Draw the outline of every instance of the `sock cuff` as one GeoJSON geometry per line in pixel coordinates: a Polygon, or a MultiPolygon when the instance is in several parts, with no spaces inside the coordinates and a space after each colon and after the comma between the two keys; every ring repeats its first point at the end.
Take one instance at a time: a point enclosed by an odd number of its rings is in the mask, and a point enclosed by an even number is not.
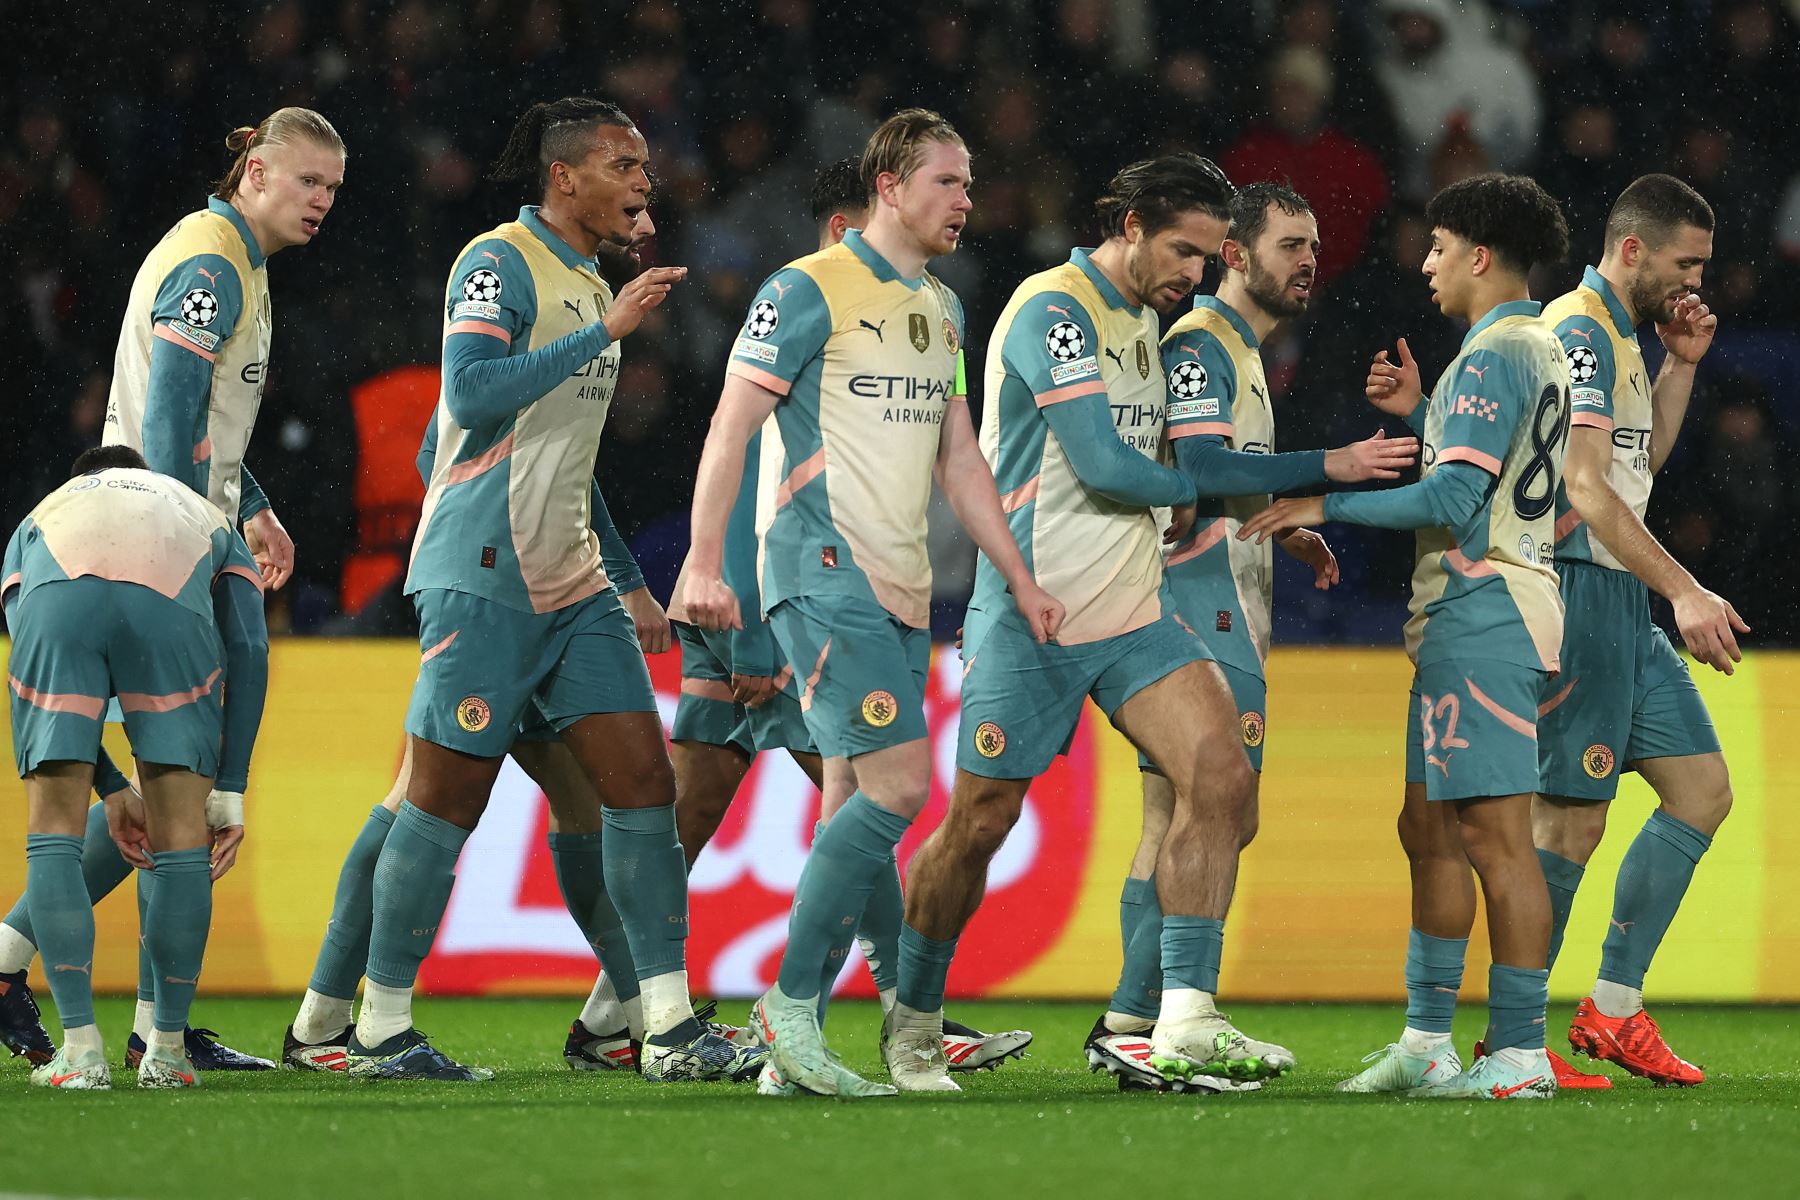
{"type": "Polygon", "coordinates": [[[396,813],[388,809],[383,804],[376,804],[370,814],[370,819],[390,827],[395,823],[396,813]]]}
{"type": "Polygon", "coordinates": [[[460,853],[471,832],[447,822],[412,805],[410,801],[404,801],[396,818],[395,829],[404,828],[419,838],[452,854],[460,853]]]}
{"type": "Polygon", "coordinates": [[[1498,963],[1491,963],[1489,972],[1490,994],[1497,985],[1503,983],[1533,987],[1546,987],[1550,972],[1547,968],[1539,969],[1524,968],[1498,963]]]}
{"type": "Polygon", "coordinates": [[[26,858],[47,858],[67,857],[80,858],[83,840],[80,836],[57,834],[26,834],[26,858]]]}
{"type": "Polygon", "coordinates": [[[603,831],[594,831],[586,833],[551,832],[547,834],[547,844],[552,853],[598,854],[602,852],[604,841],[603,831]]]}
{"type": "Polygon", "coordinates": [[[943,940],[932,939],[920,933],[908,924],[903,924],[899,937],[901,945],[909,950],[935,958],[949,959],[954,954],[959,938],[943,940]]]}
{"type": "Polygon", "coordinates": [[[667,834],[672,837],[676,834],[675,806],[671,803],[644,808],[624,808],[602,807],[602,819],[605,827],[626,832],[650,835],[667,834]]]}
{"type": "Polygon", "coordinates": [[[156,857],[156,873],[180,874],[210,872],[210,851],[206,846],[181,850],[159,852],[156,857]]]}
{"type": "Polygon", "coordinates": [[[1446,968],[1460,971],[1465,965],[1469,938],[1442,938],[1423,933],[1415,927],[1409,930],[1408,957],[1427,967],[1442,969],[1446,968]]]}
{"type": "Polygon", "coordinates": [[[854,792],[832,820],[828,830],[842,827],[842,834],[855,849],[872,857],[886,861],[911,824],[910,819],[881,807],[859,790],[854,792]]]}
{"type": "Polygon", "coordinates": [[[1213,932],[1222,935],[1225,921],[1221,918],[1211,918],[1192,916],[1165,916],[1161,919],[1164,931],[1185,932],[1213,932]]]}
{"type": "Polygon", "coordinates": [[[1584,876],[1586,867],[1549,850],[1538,848],[1536,852],[1548,885],[1569,892],[1576,892],[1584,876]]]}
{"type": "Polygon", "coordinates": [[[1711,844],[1711,838],[1692,826],[1658,808],[1651,813],[1644,826],[1644,832],[1666,843],[1696,864],[1711,844]]]}
{"type": "Polygon", "coordinates": [[[1121,904],[1140,906],[1155,898],[1155,879],[1140,879],[1129,877],[1125,880],[1121,893],[1121,904]]]}

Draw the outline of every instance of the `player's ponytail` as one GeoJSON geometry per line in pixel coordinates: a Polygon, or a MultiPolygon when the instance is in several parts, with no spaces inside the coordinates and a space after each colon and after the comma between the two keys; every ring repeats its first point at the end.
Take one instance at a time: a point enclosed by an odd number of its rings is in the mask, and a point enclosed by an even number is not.
{"type": "Polygon", "coordinates": [[[227,172],[216,182],[213,195],[222,200],[230,201],[240,189],[250,158],[265,147],[308,141],[344,154],[344,143],[328,119],[314,110],[296,107],[287,107],[275,111],[255,127],[239,127],[226,136],[225,145],[233,157],[227,172]]]}
{"type": "Polygon", "coordinates": [[[596,127],[607,125],[634,128],[633,122],[617,105],[585,97],[567,97],[553,102],[541,102],[531,105],[515,124],[500,155],[489,171],[489,178],[498,181],[532,180],[540,197],[548,189],[550,167],[557,161],[572,163],[584,158],[588,148],[585,144],[596,127]]]}

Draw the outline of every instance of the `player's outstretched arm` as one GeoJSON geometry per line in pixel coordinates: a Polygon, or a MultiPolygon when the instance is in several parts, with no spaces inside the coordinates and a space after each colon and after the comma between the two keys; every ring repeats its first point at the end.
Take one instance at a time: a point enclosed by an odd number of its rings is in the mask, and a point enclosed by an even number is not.
{"type": "Polygon", "coordinates": [[[1655,326],[1667,353],[1652,389],[1651,471],[1658,472],[1675,446],[1690,400],[1698,362],[1710,348],[1717,329],[1718,319],[1696,295],[1690,294],[1677,301],[1671,322],[1655,326]]]}
{"type": "Polygon", "coordinates": [[[208,825],[213,834],[212,877],[218,879],[231,868],[244,834],[243,801],[251,755],[260,725],[268,682],[268,641],[261,590],[244,576],[231,572],[221,574],[214,586],[214,611],[225,651],[224,733],[213,793],[208,802],[208,825]]]}
{"type": "Polygon", "coordinates": [[[1365,396],[1372,405],[1383,412],[1404,419],[1414,430],[1422,432],[1424,399],[1420,371],[1404,338],[1400,338],[1397,345],[1398,361],[1390,361],[1387,350],[1382,350],[1374,356],[1365,385],[1365,396]]]}
{"type": "Polygon", "coordinates": [[[1259,543],[1326,520],[1401,530],[1431,527],[1456,528],[1468,522],[1480,509],[1493,475],[1475,464],[1460,461],[1447,463],[1418,483],[1382,491],[1335,493],[1320,497],[1291,498],[1279,500],[1244,523],[1238,534],[1240,540],[1256,539],[1259,543]]]}
{"type": "Polygon", "coordinates": [[[772,413],[782,397],[775,392],[741,375],[728,373],[707,435],[698,468],[692,509],[687,579],[682,602],[694,623],[707,630],[740,629],[744,626],[737,599],[722,577],[725,533],[742,482],[746,444],[772,413]]]}

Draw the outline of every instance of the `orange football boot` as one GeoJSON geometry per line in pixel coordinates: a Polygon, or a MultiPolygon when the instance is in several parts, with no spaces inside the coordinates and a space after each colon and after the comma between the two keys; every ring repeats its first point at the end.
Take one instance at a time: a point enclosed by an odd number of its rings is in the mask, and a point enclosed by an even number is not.
{"type": "Polygon", "coordinates": [[[1703,1082],[1706,1077],[1701,1069],[1677,1056],[1666,1043],[1655,1021],[1643,1010],[1627,1018],[1608,1017],[1598,1012],[1590,996],[1580,1001],[1568,1035],[1571,1048],[1592,1058],[1613,1062],[1633,1074],[1649,1079],[1657,1085],[1693,1086],[1703,1082]]]}

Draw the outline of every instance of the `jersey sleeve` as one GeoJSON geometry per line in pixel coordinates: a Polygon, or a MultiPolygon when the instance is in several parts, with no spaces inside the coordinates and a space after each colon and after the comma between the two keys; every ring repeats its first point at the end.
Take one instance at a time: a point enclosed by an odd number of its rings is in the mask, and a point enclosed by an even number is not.
{"type": "Polygon", "coordinates": [[[428,488],[435,463],[435,457],[437,450],[437,412],[434,410],[424,432],[419,450],[415,457],[415,464],[423,484],[428,488]]]}
{"type": "Polygon", "coordinates": [[[146,389],[142,436],[143,453],[150,469],[177,479],[205,495],[205,474],[211,455],[207,426],[214,364],[219,348],[235,328],[243,307],[243,285],[232,263],[217,254],[202,254],[184,260],[163,277],[152,306],[153,335],[159,344],[153,347],[146,389]]]}
{"type": "Polygon", "coordinates": [[[466,250],[454,268],[445,301],[448,320],[447,335],[471,334],[494,338],[508,346],[525,336],[536,316],[535,286],[530,271],[518,249],[502,239],[490,238],[476,242],[466,250]]]}
{"type": "Polygon", "coordinates": [[[1166,410],[1167,437],[1170,441],[1199,436],[1230,438],[1234,431],[1232,410],[1237,382],[1235,366],[1216,337],[1202,329],[1191,329],[1167,340],[1161,352],[1167,385],[1166,410]]]}
{"type": "Polygon", "coordinates": [[[822,352],[831,332],[831,318],[828,306],[816,282],[805,272],[790,266],[775,273],[759,289],[733,345],[727,364],[726,373],[749,380],[785,397],[805,366],[822,352]]]}
{"type": "Polygon", "coordinates": [[[194,353],[209,364],[215,359],[219,346],[231,335],[243,310],[243,287],[237,271],[228,259],[216,254],[201,254],[182,261],[163,278],[153,303],[152,316],[155,337],[194,353]]]}
{"type": "Polygon", "coordinates": [[[1613,393],[1616,380],[1616,362],[1611,338],[1601,323],[1588,315],[1575,315],[1557,324],[1555,331],[1563,347],[1569,365],[1571,412],[1571,424],[1594,426],[1611,431],[1614,421],[1613,393]]]}
{"type": "Polygon", "coordinates": [[[1443,443],[1436,448],[1436,463],[1467,462],[1498,478],[1515,430],[1527,411],[1529,401],[1520,370],[1511,358],[1492,349],[1478,348],[1463,358],[1453,385],[1453,393],[1443,420],[1443,443]]]}
{"type": "Polygon", "coordinates": [[[1025,383],[1040,408],[1086,396],[1105,396],[1106,390],[1098,363],[1099,341],[1094,322],[1085,307],[1067,293],[1047,290],[1024,301],[1016,311],[1002,344],[1001,353],[1007,371],[1025,383]]]}
{"type": "Polygon", "coordinates": [[[240,501],[237,521],[241,525],[260,512],[273,507],[262,488],[251,472],[247,463],[240,463],[240,501]]]}
{"type": "Polygon", "coordinates": [[[242,576],[255,584],[259,591],[263,588],[263,578],[243,538],[228,529],[219,529],[213,536],[213,571],[215,584],[219,577],[233,574],[242,576]]]}
{"type": "Polygon", "coordinates": [[[3,558],[0,558],[0,599],[9,595],[21,582],[24,537],[27,529],[32,523],[29,517],[18,525],[5,546],[3,558]]]}

